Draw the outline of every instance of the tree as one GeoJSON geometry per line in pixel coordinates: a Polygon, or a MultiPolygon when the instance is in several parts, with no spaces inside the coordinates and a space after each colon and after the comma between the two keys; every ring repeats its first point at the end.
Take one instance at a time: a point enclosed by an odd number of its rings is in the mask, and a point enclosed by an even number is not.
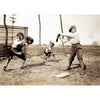
{"type": "Polygon", "coordinates": [[[97,41],[94,41],[92,44],[92,45],[97,46],[98,45],[97,41]]]}

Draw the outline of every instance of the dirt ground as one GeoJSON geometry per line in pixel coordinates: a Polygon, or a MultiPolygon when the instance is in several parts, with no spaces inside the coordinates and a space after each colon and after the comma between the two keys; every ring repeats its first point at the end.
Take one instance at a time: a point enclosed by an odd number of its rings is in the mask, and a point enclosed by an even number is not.
{"type": "Polygon", "coordinates": [[[73,61],[72,69],[68,71],[63,71],[63,69],[67,68],[68,64],[68,60],[69,56],[68,54],[66,57],[63,55],[56,55],[56,58],[52,57],[47,61],[49,62],[43,63],[44,61],[43,56],[34,56],[30,58],[27,58],[26,65],[24,69],[19,68],[22,66],[23,61],[19,59],[15,58],[12,60],[7,69],[11,69],[9,71],[5,72],[3,70],[3,66],[6,64],[7,60],[4,60],[0,62],[0,85],[100,85],[100,60],[99,62],[100,56],[84,56],[84,62],[86,63],[87,67],[86,73],[84,75],[80,75],[81,69],[78,64],[79,64],[78,60],[76,58],[74,62],[73,61]],[[69,72],[70,74],[70,75],[64,78],[57,78],[54,76],[63,72],[69,72]]]}

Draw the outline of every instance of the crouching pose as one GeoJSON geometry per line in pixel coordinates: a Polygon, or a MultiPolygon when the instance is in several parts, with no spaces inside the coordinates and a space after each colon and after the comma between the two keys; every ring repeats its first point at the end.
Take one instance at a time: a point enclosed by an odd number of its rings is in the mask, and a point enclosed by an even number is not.
{"type": "Polygon", "coordinates": [[[70,41],[71,45],[71,52],[69,60],[69,64],[67,70],[70,70],[71,68],[72,62],[73,62],[76,55],[77,55],[77,57],[81,66],[82,72],[83,74],[85,72],[86,68],[86,66],[83,61],[82,50],[82,48],[80,42],[79,36],[77,32],[76,31],[76,26],[71,26],[69,29],[69,33],[64,34],[66,33],[58,34],[57,36],[56,43],[58,40],[58,38],[63,42],[65,43],[69,41],[70,41]]]}
{"type": "Polygon", "coordinates": [[[8,65],[13,58],[13,56],[16,56],[23,60],[24,60],[23,67],[26,60],[25,54],[23,52],[23,47],[24,49],[25,45],[34,43],[33,42],[33,39],[30,37],[26,37],[25,39],[25,35],[24,37],[23,32],[22,34],[21,32],[17,34],[17,38],[12,45],[8,50],[8,61],[6,65],[5,67],[4,65],[4,71],[8,71],[6,69],[8,65]]]}
{"type": "Polygon", "coordinates": [[[55,56],[52,51],[52,50],[55,45],[54,43],[50,41],[50,43],[49,45],[45,50],[44,52],[45,56],[46,61],[49,57],[50,59],[50,56],[55,56]]]}

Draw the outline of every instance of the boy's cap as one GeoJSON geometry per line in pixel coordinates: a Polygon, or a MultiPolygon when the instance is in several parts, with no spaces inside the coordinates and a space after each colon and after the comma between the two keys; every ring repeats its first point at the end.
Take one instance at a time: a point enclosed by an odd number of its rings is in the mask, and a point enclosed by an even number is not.
{"type": "Polygon", "coordinates": [[[70,25],[69,32],[71,32],[72,28],[76,28],[75,24],[74,26],[73,24],[71,27],[70,25]]]}

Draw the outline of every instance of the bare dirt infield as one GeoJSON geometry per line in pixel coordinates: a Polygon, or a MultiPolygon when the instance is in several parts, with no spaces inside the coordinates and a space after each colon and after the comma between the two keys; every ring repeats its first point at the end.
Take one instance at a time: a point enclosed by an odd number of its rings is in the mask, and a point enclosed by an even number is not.
{"type": "Polygon", "coordinates": [[[87,57],[85,54],[84,59],[84,61],[87,65],[87,69],[85,74],[84,75],[80,75],[81,69],[78,64],[80,63],[78,62],[76,58],[74,62],[73,61],[72,69],[68,71],[66,71],[70,73],[70,76],[63,78],[59,78],[53,77],[57,74],[64,72],[66,72],[62,70],[66,68],[67,68],[69,55],[65,57],[64,55],[56,55],[56,58],[51,57],[48,61],[49,62],[44,63],[43,64],[44,60],[42,56],[32,56],[31,58],[27,58],[26,65],[24,69],[22,69],[20,68],[23,62],[22,60],[15,58],[12,60],[7,69],[11,69],[10,71],[4,72],[3,70],[3,66],[6,64],[7,60],[4,60],[0,62],[0,85],[100,85],[100,57],[98,56],[93,55],[91,56],[88,55],[87,57]]]}

